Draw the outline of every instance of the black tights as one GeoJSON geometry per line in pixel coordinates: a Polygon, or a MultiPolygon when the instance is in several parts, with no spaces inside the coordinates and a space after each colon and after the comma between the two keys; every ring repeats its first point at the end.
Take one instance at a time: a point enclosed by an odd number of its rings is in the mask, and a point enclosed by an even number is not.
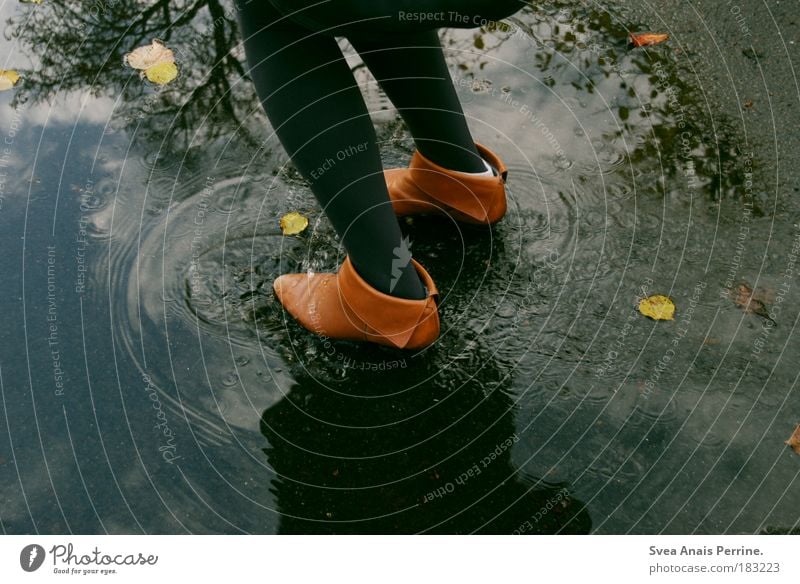
{"type": "Polygon", "coordinates": [[[333,35],[346,35],[404,119],[421,153],[444,168],[467,172],[480,172],[486,170],[472,139],[446,65],[435,28],[446,26],[469,28],[508,16],[524,5],[523,0],[271,0],[236,0],[250,75],[275,132],[300,173],[310,182],[312,191],[332,223],[358,273],[375,288],[393,296],[416,299],[425,297],[422,285],[410,261],[399,276],[392,270],[397,257],[403,257],[400,228],[389,200],[374,128],[360,91],[333,35]]]}

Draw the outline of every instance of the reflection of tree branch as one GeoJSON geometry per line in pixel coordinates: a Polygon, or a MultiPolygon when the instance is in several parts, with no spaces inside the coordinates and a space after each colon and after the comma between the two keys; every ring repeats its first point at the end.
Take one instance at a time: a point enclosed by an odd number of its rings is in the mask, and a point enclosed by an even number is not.
{"type": "Polygon", "coordinates": [[[139,18],[129,25],[129,30],[135,30],[140,23],[145,29],[150,16],[157,12],[160,7],[161,2],[156,2],[153,6],[141,13],[139,18]]]}
{"type": "Polygon", "coordinates": [[[158,0],[142,3],[135,0],[123,0],[105,5],[97,12],[88,11],[75,0],[53,0],[45,4],[25,6],[7,20],[9,35],[39,65],[29,71],[22,71],[24,81],[15,92],[13,105],[51,101],[54,97],[72,92],[90,92],[95,96],[122,96],[114,113],[115,120],[138,125],[136,135],[162,138],[164,120],[175,129],[174,136],[195,135],[195,139],[211,139],[234,132],[242,132],[246,140],[254,141],[248,125],[239,121],[252,112],[257,101],[252,85],[232,82],[246,76],[244,66],[230,51],[238,40],[238,26],[220,0],[194,0],[183,2],[172,0],[158,0]],[[154,38],[163,40],[180,39],[174,43],[180,74],[155,100],[147,89],[147,82],[135,83],[136,72],[122,65],[124,54],[139,46],[149,44],[154,38]]]}
{"type": "Polygon", "coordinates": [[[366,64],[362,62],[355,65],[351,68],[351,72],[354,74],[360,70],[366,68],[366,64]]]}
{"type": "MultiPolygon", "coordinates": [[[[180,17],[172,24],[176,27],[184,25],[185,24],[191,22],[205,5],[209,5],[210,9],[212,4],[218,7],[221,5],[215,0],[198,0],[190,10],[184,11],[180,17]]],[[[221,6],[220,9],[220,14],[224,16],[221,6]]]]}
{"type": "MultiPolygon", "coordinates": [[[[236,133],[252,144],[258,144],[252,125],[241,122],[260,108],[252,83],[238,83],[248,77],[242,64],[231,51],[240,38],[231,0],[120,0],[104,4],[98,13],[87,9],[77,0],[49,0],[41,5],[24,5],[7,22],[9,35],[39,65],[30,71],[21,71],[23,81],[15,90],[12,104],[50,101],[55,95],[78,92],[115,98],[114,123],[137,124],[136,135],[161,141],[165,127],[171,128],[170,139],[188,136],[195,140],[209,140],[236,133]],[[166,41],[175,50],[180,74],[155,99],[146,82],[136,82],[136,72],[122,65],[124,54],[141,45],[149,44],[154,37],[166,41]]],[[[488,61],[485,52],[494,51],[519,32],[541,49],[534,52],[533,64],[542,74],[543,82],[551,88],[560,79],[562,90],[574,82],[574,93],[586,94],[595,91],[594,84],[620,72],[614,68],[628,55],[614,45],[614,26],[600,13],[574,12],[560,25],[546,28],[552,32],[547,36],[538,25],[553,20],[548,11],[530,8],[509,21],[510,27],[485,28],[466,34],[445,29],[441,35],[444,46],[454,49],[458,66],[468,74],[478,75],[488,61]],[[604,43],[601,50],[586,46],[595,36],[613,40],[604,43]],[[577,77],[570,72],[579,67],[581,75],[577,77]]],[[[653,125],[652,138],[627,155],[656,160],[656,153],[674,150],[674,138],[669,131],[672,109],[656,78],[649,80],[654,92],[648,117],[653,125]]],[[[684,95],[690,90],[667,57],[655,52],[627,56],[629,66],[642,74],[654,75],[657,63],[662,72],[669,72],[668,86],[684,95]]],[[[352,72],[362,75],[364,64],[357,64],[352,72]]],[[[698,136],[702,136],[702,122],[695,120],[698,136]]],[[[616,38],[627,39],[625,30],[620,30],[616,38]]]]}

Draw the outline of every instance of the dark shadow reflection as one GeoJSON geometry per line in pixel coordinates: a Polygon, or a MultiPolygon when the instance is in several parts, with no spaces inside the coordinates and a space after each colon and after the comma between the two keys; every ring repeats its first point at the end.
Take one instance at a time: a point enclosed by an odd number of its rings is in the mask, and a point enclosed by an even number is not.
{"type": "Polygon", "coordinates": [[[515,469],[510,457],[514,443],[526,437],[515,432],[511,400],[498,383],[490,390],[477,378],[453,391],[438,378],[394,395],[386,395],[387,388],[411,387],[417,363],[412,362],[408,369],[381,373],[357,372],[344,381],[325,387],[311,378],[300,378],[284,400],[263,413],[261,428],[270,445],[264,451],[277,476],[272,486],[281,514],[279,532],[286,534],[421,533],[459,534],[468,533],[508,534],[519,533],[588,533],[592,522],[582,503],[573,498],[564,484],[547,484],[525,476],[515,469]],[[356,386],[362,397],[347,395],[356,386]]]}
{"type": "Polygon", "coordinates": [[[264,451],[277,476],[272,486],[281,514],[279,532],[288,534],[423,533],[461,534],[466,533],[588,533],[592,522],[582,503],[571,496],[565,484],[550,484],[527,476],[513,465],[511,454],[515,444],[530,438],[515,429],[512,384],[513,367],[494,358],[492,343],[457,320],[484,310],[483,302],[494,297],[491,281],[501,279],[486,266],[510,264],[502,238],[490,231],[460,231],[445,219],[416,219],[413,230],[417,258],[430,266],[440,289],[449,292],[440,308],[453,328],[433,348],[418,355],[350,343],[327,344],[302,330],[292,333],[294,348],[318,343],[317,357],[295,367],[293,386],[282,401],[262,414],[261,430],[270,444],[264,451]],[[452,256],[464,254],[468,262],[440,260],[449,247],[452,256]]]}

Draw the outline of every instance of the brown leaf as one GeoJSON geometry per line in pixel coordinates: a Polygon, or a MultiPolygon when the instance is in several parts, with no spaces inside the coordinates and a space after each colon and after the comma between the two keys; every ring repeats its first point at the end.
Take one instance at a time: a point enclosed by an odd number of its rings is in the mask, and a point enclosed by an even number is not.
{"type": "Polygon", "coordinates": [[[669,39],[669,35],[665,33],[630,33],[630,41],[634,47],[642,47],[656,45],[664,42],[669,39]]]}
{"type": "Polygon", "coordinates": [[[800,426],[799,424],[789,439],[785,441],[785,444],[791,446],[795,453],[800,454],[800,426]]]}
{"type": "Polygon", "coordinates": [[[766,306],[765,301],[770,296],[769,292],[758,290],[754,291],[750,286],[745,283],[741,283],[729,291],[732,299],[735,304],[749,314],[755,314],[774,323],[774,321],[769,315],[769,311],[766,306]]]}
{"type": "Polygon", "coordinates": [[[730,294],[735,304],[745,310],[746,312],[749,311],[751,301],[752,301],[754,292],[746,283],[742,283],[729,290],[730,294]]]}

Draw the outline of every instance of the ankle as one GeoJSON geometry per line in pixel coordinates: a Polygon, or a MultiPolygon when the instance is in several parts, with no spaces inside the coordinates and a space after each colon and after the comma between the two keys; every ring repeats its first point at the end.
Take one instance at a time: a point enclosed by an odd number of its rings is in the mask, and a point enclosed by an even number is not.
{"type": "Polygon", "coordinates": [[[418,145],[418,151],[427,159],[437,165],[450,171],[471,175],[484,174],[491,168],[480,155],[474,146],[472,151],[453,145],[441,143],[422,143],[418,145]]]}
{"type": "Polygon", "coordinates": [[[388,294],[396,297],[413,300],[422,300],[426,298],[427,294],[424,286],[413,264],[409,261],[408,265],[401,270],[397,278],[393,276],[390,282],[389,290],[388,294]]]}
{"type": "Polygon", "coordinates": [[[376,270],[374,265],[362,266],[355,263],[351,256],[351,261],[355,270],[367,284],[382,293],[394,297],[412,300],[424,300],[427,296],[425,288],[411,260],[403,267],[394,266],[394,260],[386,265],[392,269],[388,271],[376,270]]]}

